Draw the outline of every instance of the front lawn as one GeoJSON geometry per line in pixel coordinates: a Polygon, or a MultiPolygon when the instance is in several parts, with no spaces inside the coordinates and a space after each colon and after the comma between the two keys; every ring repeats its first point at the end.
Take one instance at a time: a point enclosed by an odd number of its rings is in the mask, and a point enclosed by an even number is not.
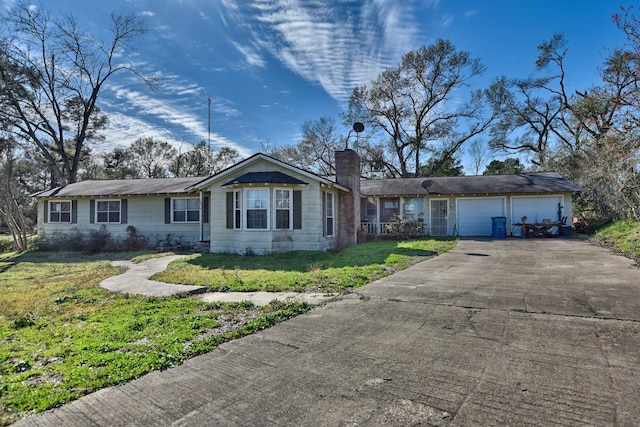
{"type": "MultiPolygon", "coordinates": [[[[156,369],[165,369],[181,363],[187,358],[207,352],[224,341],[249,334],[311,309],[309,304],[274,301],[266,307],[257,307],[247,301],[239,303],[206,303],[186,298],[152,298],[112,293],[99,287],[99,281],[120,272],[109,263],[116,255],[85,256],[75,253],[29,252],[24,254],[0,254],[0,426],[7,425],[26,415],[54,407],[104,387],[125,382],[156,369]]],[[[423,257],[446,251],[455,245],[455,240],[420,239],[409,242],[383,241],[358,245],[339,253],[307,252],[269,256],[195,255],[171,264],[167,272],[160,275],[165,280],[187,283],[205,283],[213,289],[254,290],[310,290],[335,291],[359,286],[405,267],[423,257]]]]}
{"type": "Polygon", "coordinates": [[[198,254],[172,263],[167,270],[154,276],[154,280],[191,285],[208,286],[211,291],[264,291],[337,292],[361,286],[406,267],[419,260],[451,249],[457,242],[453,239],[443,239],[424,238],[406,241],[378,241],[355,245],[339,252],[309,251],[298,251],[266,256],[250,256],[219,254],[198,254]]]}

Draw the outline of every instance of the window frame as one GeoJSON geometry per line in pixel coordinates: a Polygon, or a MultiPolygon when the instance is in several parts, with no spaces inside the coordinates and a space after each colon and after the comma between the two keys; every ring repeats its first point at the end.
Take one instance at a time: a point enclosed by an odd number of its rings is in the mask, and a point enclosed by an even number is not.
{"type": "Polygon", "coordinates": [[[293,230],[293,189],[284,187],[275,187],[272,189],[273,193],[273,230],[277,231],[280,230],[293,230]],[[278,227],[278,212],[283,212],[283,211],[287,212],[287,217],[288,227],[278,227]],[[282,192],[287,194],[286,200],[289,207],[283,208],[278,207],[278,192],[282,192]]]}
{"type": "Polygon", "coordinates": [[[271,212],[270,188],[246,188],[243,192],[244,207],[242,211],[243,212],[244,226],[244,230],[257,231],[267,231],[271,229],[270,224],[271,215],[270,210],[271,212]],[[255,212],[265,211],[264,227],[249,227],[255,221],[263,222],[261,218],[249,218],[249,214],[255,212]],[[254,206],[250,208],[250,202],[249,197],[252,192],[259,193],[264,193],[266,197],[254,198],[251,199],[254,206]],[[255,207],[255,201],[266,202],[266,206],[255,207]]]}
{"type": "Polygon", "coordinates": [[[47,217],[49,223],[58,224],[71,224],[73,221],[73,205],[72,200],[49,200],[48,203],[48,219],[47,217]],[[63,203],[68,203],[68,211],[64,210],[57,211],[52,209],[52,204],[59,204],[61,207],[63,203]],[[60,219],[64,213],[68,213],[69,217],[69,221],[61,221],[60,219]],[[55,213],[59,214],[59,217],[57,221],[53,220],[52,215],[55,213]]]}
{"type": "Polygon", "coordinates": [[[184,224],[188,224],[199,223],[202,215],[202,208],[200,205],[200,201],[199,197],[175,197],[171,199],[171,223],[184,224]],[[177,210],[175,207],[175,202],[179,200],[184,200],[186,204],[184,210],[177,210]],[[196,220],[189,220],[189,212],[197,212],[198,216],[196,220]],[[196,201],[198,208],[196,209],[189,209],[189,201],[196,201]],[[184,213],[184,220],[176,220],[176,212],[180,213],[184,213]]]}
{"type": "Polygon", "coordinates": [[[96,199],[95,204],[94,223],[99,224],[122,224],[122,199],[96,199]],[[110,221],[110,214],[116,211],[111,211],[110,206],[111,202],[118,202],[118,221],[110,221]],[[108,207],[106,211],[99,210],[99,206],[101,202],[106,202],[108,207]],[[106,212],[107,216],[107,221],[99,221],[99,214],[106,212]]]}
{"type": "Polygon", "coordinates": [[[324,209],[323,216],[323,220],[325,224],[325,237],[331,237],[335,236],[336,232],[335,215],[335,196],[333,192],[324,191],[324,204],[323,202],[324,209]]]}
{"type": "Polygon", "coordinates": [[[389,222],[393,221],[395,217],[399,216],[401,213],[400,207],[401,205],[400,197],[381,197],[379,206],[380,210],[379,217],[380,222],[389,222]]]}
{"type": "Polygon", "coordinates": [[[243,198],[243,190],[233,190],[233,230],[243,230],[243,205],[244,207],[243,198]]]}

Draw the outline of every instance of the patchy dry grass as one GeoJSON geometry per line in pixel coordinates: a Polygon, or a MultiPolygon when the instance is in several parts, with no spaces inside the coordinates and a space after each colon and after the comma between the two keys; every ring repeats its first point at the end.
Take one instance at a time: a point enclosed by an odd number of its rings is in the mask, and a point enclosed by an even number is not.
{"type": "Polygon", "coordinates": [[[358,287],[411,265],[417,261],[446,251],[455,246],[457,239],[445,239],[422,238],[408,241],[377,241],[355,245],[337,253],[318,251],[300,251],[264,256],[250,256],[219,254],[198,254],[172,263],[166,271],[156,275],[153,279],[172,283],[207,286],[213,291],[308,291],[335,292],[358,287]]]}
{"type": "Polygon", "coordinates": [[[54,407],[106,386],[122,383],[156,369],[164,369],[180,363],[186,358],[209,351],[222,342],[260,330],[310,309],[308,304],[273,302],[267,307],[256,307],[250,302],[230,304],[210,304],[185,298],[151,298],[111,293],[97,286],[100,280],[120,272],[110,266],[109,260],[78,256],[74,254],[28,253],[20,256],[4,254],[0,259],[0,425],[6,425],[25,415],[54,407]]]}
{"type": "MultiPolygon", "coordinates": [[[[124,257],[139,261],[160,255],[143,252],[123,254],[82,255],[76,253],[28,252],[23,254],[0,253],[0,426],[9,424],[26,415],[52,408],[104,387],[125,382],[151,371],[179,364],[187,358],[210,351],[222,342],[260,330],[311,309],[309,304],[274,301],[266,307],[257,307],[247,301],[236,303],[206,303],[186,298],[152,298],[112,293],[99,287],[100,281],[120,272],[110,265],[110,260],[124,257]]],[[[171,263],[167,271],[156,278],[176,283],[205,284],[215,290],[324,291],[339,291],[357,287],[453,247],[457,240],[424,238],[405,242],[379,241],[353,246],[339,253],[317,252],[299,252],[268,256],[246,256],[199,254],[171,263]]]]}

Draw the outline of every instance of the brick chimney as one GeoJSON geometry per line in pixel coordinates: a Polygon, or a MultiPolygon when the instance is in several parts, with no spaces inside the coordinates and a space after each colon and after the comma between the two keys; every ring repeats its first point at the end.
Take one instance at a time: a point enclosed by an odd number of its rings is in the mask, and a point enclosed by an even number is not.
{"type": "Polygon", "coordinates": [[[350,192],[339,192],[337,217],[338,227],[338,250],[357,243],[361,219],[360,208],[360,159],[357,153],[349,148],[345,150],[335,152],[336,170],[336,182],[341,185],[350,189],[350,192]]]}

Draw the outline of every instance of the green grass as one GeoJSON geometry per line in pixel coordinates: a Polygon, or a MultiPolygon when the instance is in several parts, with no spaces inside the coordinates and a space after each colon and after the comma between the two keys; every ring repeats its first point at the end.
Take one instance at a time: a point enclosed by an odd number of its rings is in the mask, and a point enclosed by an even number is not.
{"type": "MultiPolygon", "coordinates": [[[[0,426],[10,424],[21,417],[55,407],[104,387],[122,383],[154,370],[167,368],[181,363],[187,358],[210,351],[222,342],[252,333],[312,309],[308,304],[273,301],[267,307],[257,307],[247,301],[239,303],[206,303],[186,298],[151,298],[113,293],[98,287],[100,281],[120,272],[110,265],[110,260],[125,257],[141,260],[157,255],[146,252],[91,255],[74,253],[29,252],[21,254],[9,253],[0,254],[0,426]]],[[[448,250],[456,244],[455,240],[421,239],[407,242],[382,241],[353,246],[339,253],[301,252],[269,256],[197,255],[172,263],[162,277],[171,281],[178,277],[185,283],[206,283],[214,289],[320,290],[333,291],[356,287],[403,268],[425,257],[448,250]]]]}
{"type": "Polygon", "coordinates": [[[410,265],[417,260],[449,250],[456,244],[456,240],[423,238],[409,241],[378,241],[355,245],[337,253],[317,251],[298,251],[266,256],[248,256],[221,254],[198,254],[172,263],[165,272],[156,275],[153,279],[173,283],[208,286],[211,291],[304,291],[337,292],[358,287],[410,265]]]}
{"type": "Polygon", "coordinates": [[[632,220],[616,221],[606,223],[598,228],[593,235],[598,241],[605,245],[613,248],[634,259],[640,259],[640,223],[632,220]]]}
{"type": "Polygon", "coordinates": [[[12,247],[13,240],[11,236],[9,235],[0,235],[0,253],[10,251],[12,247]]]}
{"type": "Polygon", "coordinates": [[[186,358],[209,351],[222,342],[254,332],[310,309],[309,304],[273,302],[267,307],[255,307],[249,302],[230,304],[209,304],[185,298],[151,298],[111,293],[97,286],[100,281],[119,272],[106,260],[66,253],[28,253],[23,255],[5,254],[0,255],[0,425],[7,425],[25,415],[54,407],[106,386],[122,383],[154,370],[167,368],[180,363],[186,358]]]}

